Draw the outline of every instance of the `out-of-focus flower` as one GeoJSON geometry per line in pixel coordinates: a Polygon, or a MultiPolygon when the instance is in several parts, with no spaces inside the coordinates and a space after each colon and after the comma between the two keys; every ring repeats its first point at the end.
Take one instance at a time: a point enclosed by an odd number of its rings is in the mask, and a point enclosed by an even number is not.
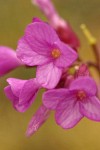
{"type": "Polygon", "coordinates": [[[98,89],[97,94],[100,100],[100,80],[97,85],[97,91],[98,89]]]}
{"type": "Polygon", "coordinates": [[[64,68],[68,67],[76,60],[78,56],[76,52],[70,47],[62,42],[60,40],[56,33],[52,27],[46,23],[42,22],[36,22],[32,23],[26,28],[24,37],[19,41],[17,51],[17,55],[25,65],[33,66],[37,65],[37,71],[36,76],[37,80],[41,86],[46,88],[51,89],[55,87],[58,83],[60,79],[64,68]]]}
{"type": "Polygon", "coordinates": [[[56,116],[55,114],[57,124],[66,129],[74,127],[84,116],[92,120],[99,121],[100,121],[100,103],[99,99],[95,96],[97,91],[97,88],[95,83],[93,79],[89,77],[83,76],[85,77],[80,77],[71,82],[69,89],[63,89],[65,88],[59,89],[50,90],[44,93],[43,98],[43,103],[45,106],[46,107],[51,110],[55,110],[56,112],[56,116]]]}
{"type": "Polygon", "coordinates": [[[29,136],[35,133],[43,124],[48,118],[50,114],[50,110],[49,110],[43,105],[41,105],[39,109],[37,111],[33,116],[30,122],[27,130],[26,135],[29,136]]]}
{"type": "Polygon", "coordinates": [[[33,4],[34,4],[40,8],[46,16],[48,19],[51,25],[55,28],[57,28],[59,26],[65,27],[66,25],[66,21],[60,17],[55,9],[53,4],[52,4],[51,0],[32,0],[33,4]]]}
{"type": "Polygon", "coordinates": [[[59,16],[59,15],[55,9],[51,1],[52,0],[32,0],[33,4],[37,5],[44,13],[48,19],[50,23],[54,28],[56,30],[59,37],[62,41],[68,44],[75,49],[77,49],[79,47],[80,43],[78,38],[72,29],[69,23],[59,16]]]}
{"type": "Polygon", "coordinates": [[[61,78],[57,86],[55,87],[58,88],[68,88],[70,84],[74,79],[74,76],[73,75],[69,75],[68,73],[68,69],[65,69],[62,74],[61,78]]]}
{"type": "Polygon", "coordinates": [[[21,61],[17,58],[16,53],[15,51],[8,47],[2,46],[0,46],[0,76],[2,76],[6,74],[12,70],[22,65],[23,65],[21,61]]]}
{"type": "Polygon", "coordinates": [[[78,39],[76,35],[72,29],[69,23],[67,22],[66,21],[66,26],[65,27],[61,26],[58,26],[56,29],[56,31],[60,39],[64,42],[68,44],[73,48],[76,50],[78,49],[76,48],[78,48],[80,44],[78,39]]]}
{"type": "Polygon", "coordinates": [[[76,78],[80,76],[89,76],[90,74],[89,69],[87,65],[88,64],[81,64],[76,71],[75,76],[76,78]]]}
{"type": "Polygon", "coordinates": [[[20,112],[25,112],[31,105],[34,101],[38,92],[38,91],[40,88],[40,86],[35,78],[34,79],[26,80],[22,80],[13,78],[9,78],[8,80],[7,78],[7,82],[10,84],[4,89],[6,95],[9,99],[12,102],[15,109],[20,112]]]}

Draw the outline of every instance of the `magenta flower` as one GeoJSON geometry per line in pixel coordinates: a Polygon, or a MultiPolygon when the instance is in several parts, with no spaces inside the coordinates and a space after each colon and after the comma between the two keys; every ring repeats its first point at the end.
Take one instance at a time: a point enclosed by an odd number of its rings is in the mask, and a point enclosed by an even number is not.
{"type": "Polygon", "coordinates": [[[75,49],[77,49],[80,45],[80,44],[79,40],[77,36],[74,32],[69,23],[61,17],[60,17],[53,4],[51,1],[52,0],[32,0],[33,4],[37,5],[42,11],[45,14],[49,21],[52,26],[53,26],[57,33],[60,39],[64,42],[68,44],[75,49]]]}
{"type": "Polygon", "coordinates": [[[46,107],[51,110],[55,110],[56,112],[56,114],[55,115],[57,124],[66,129],[74,127],[84,116],[92,120],[96,121],[100,121],[100,102],[98,98],[96,96],[97,88],[95,83],[93,79],[89,77],[80,77],[75,80],[71,82],[69,89],[63,89],[65,88],[59,89],[50,90],[46,92],[45,93],[43,97],[43,103],[45,106],[46,107]]]}
{"type": "Polygon", "coordinates": [[[7,82],[10,84],[4,89],[6,95],[13,104],[14,108],[18,111],[21,112],[25,112],[31,105],[34,101],[38,92],[39,88],[40,90],[40,86],[34,77],[34,79],[27,80],[23,80],[11,78],[9,78],[8,80],[7,78],[7,82]]]}
{"type": "Polygon", "coordinates": [[[33,116],[30,122],[27,130],[26,135],[29,136],[35,133],[44,123],[48,118],[50,114],[50,112],[45,106],[41,105],[39,109],[37,111],[33,116]]]}
{"type": "Polygon", "coordinates": [[[55,87],[58,83],[61,77],[63,69],[70,66],[77,58],[78,57],[77,54],[72,48],[65,44],[61,42],[53,28],[46,23],[37,21],[39,22],[37,22],[31,23],[26,29],[24,37],[20,40],[18,46],[17,50],[17,54],[18,58],[20,58],[24,64],[31,66],[36,66],[37,64],[37,69],[36,76],[37,80],[41,86],[46,88],[51,89],[55,87]]]}
{"type": "Polygon", "coordinates": [[[77,69],[76,70],[75,76],[76,78],[80,76],[89,76],[90,74],[89,69],[87,65],[88,64],[81,64],[79,68],[77,69]]]}
{"type": "Polygon", "coordinates": [[[98,97],[100,98],[100,81],[98,81],[97,88],[98,89],[97,92],[98,97]]]}
{"type": "Polygon", "coordinates": [[[17,67],[21,66],[22,64],[22,62],[17,58],[16,53],[15,51],[8,47],[0,46],[0,76],[2,76],[9,72],[10,71],[16,68],[17,67]]]}

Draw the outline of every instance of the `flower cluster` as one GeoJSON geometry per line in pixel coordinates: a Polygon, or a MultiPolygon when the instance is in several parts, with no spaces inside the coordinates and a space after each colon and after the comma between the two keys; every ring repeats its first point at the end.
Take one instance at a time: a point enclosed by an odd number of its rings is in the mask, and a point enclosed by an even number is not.
{"type": "Polygon", "coordinates": [[[45,90],[42,97],[42,103],[38,110],[33,116],[31,121],[30,121],[28,129],[26,133],[28,137],[29,136],[36,132],[39,128],[48,118],[52,110],[55,111],[55,115],[56,123],[62,127],[62,128],[67,129],[74,127],[84,116],[92,120],[96,121],[100,121],[100,102],[97,95],[98,94],[97,90],[97,86],[94,80],[90,75],[88,64],[77,64],[80,60],[77,52],[77,48],[79,45],[78,38],[71,29],[71,27],[67,25],[67,23],[61,19],[55,10],[51,2],[47,0],[44,1],[34,0],[35,4],[37,4],[44,12],[49,19],[51,24],[44,22],[38,18],[34,18],[32,22],[26,27],[25,32],[23,36],[18,43],[17,50],[15,51],[7,47],[1,46],[0,49],[0,76],[4,75],[13,69],[20,66],[27,66],[36,67],[36,77],[28,80],[24,80],[13,78],[7,78],[8,86],[5,87],[4,91],[9,100],[12,102],[14,108],[18,111],[22,113],[26,111],[34,102],[38,93],[41,88],[44,88],[45,90]],[[73,69],[73,74],[70,73],[70,69],[73,69]],[[65,23],[63,27],[61,21],[65,23]],[[45,6],[48,6],[48,12],[45,6]],[[58,18],[58,22],[54,21],[58,18]],[[66,37],[66,32],[68,34],[66,37]],[[56,25],[54,23],[56,22],[56,25]]]}

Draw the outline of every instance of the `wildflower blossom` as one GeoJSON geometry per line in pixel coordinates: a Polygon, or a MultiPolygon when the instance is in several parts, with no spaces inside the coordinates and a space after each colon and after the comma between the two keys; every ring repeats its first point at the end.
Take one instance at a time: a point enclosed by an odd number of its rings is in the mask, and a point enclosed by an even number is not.
{"type": "Polygon", "coordinates": [[[21,112],[25,112],[31,105],[34,101],[38,92],[39,88],[40,90],[40,85],[38,83],[34,77],[34,79],[26,80],[17,79],[13,78],[9,78],[8,80],[7,78],[7,82],[10,84],[6,87],[5,88],[5,93],[6,95],[13,104],[14,108],[18,111],[21,112]]]}
{"type": "Polygon", "coordinates": [[[50,89],[54,88],[58,83],[60,79],[64,68],[69,67],[77,58],[77,53],[70,47],[62,42],[61,42],[53,28],[49,25],[47,23],[41,22],[37,21],[39,22],[30,23],[32,24],[28,25],[25,31],[25,34],[18,44],[17,53],[18,58],[27,65],[32,66],[36,66],[37,64],[37,68],[36,77],[38,82],[44,87],[50,89]]]}
{"type": "Polygon", "coordinates": [[[23,65],[21,61],[17,58],[16,53],[15,51],[8,47],[2,46],[0,46],[0,76],[2,76],[14,69],[22,65],[23,65]]]}
{"type": "Polygon", "coordinates": [[[55,115],[57,124],[66,129],[74,127],[84,116],[92,120],[96,121],[100,121],[100,102],[98,98],[96,96],[97,89],[96,85],[94,81],[91,77],[85,76],[81,77],[80,77],[71,82],[69,89],[61,88],[63,89],[56,89],[50,90],[44,93],[43,98],[43,103],[45,106],[46,107],[51,110],[55,110],[56,112],[56,114],[55,115]]]}

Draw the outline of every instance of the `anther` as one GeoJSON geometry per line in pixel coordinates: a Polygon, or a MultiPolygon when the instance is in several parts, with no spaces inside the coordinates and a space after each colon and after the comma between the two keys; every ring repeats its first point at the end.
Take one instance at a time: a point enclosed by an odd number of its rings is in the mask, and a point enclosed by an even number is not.
{"type": "Polygon", "coordinates": [[[52,53],[53,58],[57,58],[60,57],[61,53],[59,49],[53,49],[51,55],[52,53]]]}

